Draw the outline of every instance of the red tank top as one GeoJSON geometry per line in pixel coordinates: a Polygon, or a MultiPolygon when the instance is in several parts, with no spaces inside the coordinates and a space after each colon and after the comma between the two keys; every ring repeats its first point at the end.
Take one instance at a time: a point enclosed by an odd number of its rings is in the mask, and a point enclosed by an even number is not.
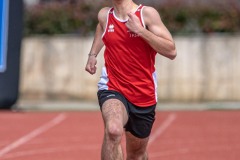
{"type": "MultiPolygon", "coordinates": [[[[156,90],[157,86],[156,79],[155,66],[154,68],[155,61],[156,51],[140,37],[136,34],[129,31],[124,23],[128,22],[117,18],[114,12],[114,8],[111,8],[108,13],[107,23],[106,26],[105,31],[102,37],[105,47],[104,57],[105,59],[105,67],[103,68],[101,78],[98,84],[99,90],[112,90],[117,91],[124,95],[130,102],[140,107],[144,107],[149,106],[156,104],[157,100],[157,95],[156,90]]],[[[145,26],[142,14],[143,5],[139,5],[135,13],[140,20],[143,26],[145,26]]]]}

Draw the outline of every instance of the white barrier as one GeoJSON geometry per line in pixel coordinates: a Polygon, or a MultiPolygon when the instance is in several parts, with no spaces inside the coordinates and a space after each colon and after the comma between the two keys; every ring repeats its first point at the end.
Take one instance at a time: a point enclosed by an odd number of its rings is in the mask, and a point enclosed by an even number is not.
{"type": "MultiPolygon", "coordinates": [[[[178,54],[177,58],[172,61],[161,56],[157,56],[156,65],[156,69],[158,72],[158,96],[161,101],[235,101],[240,100],[240,87],[239,83],[240,77],[240,35],[193,35],[189,36],[175,36],[174,38],[176,43],[178,54]]],[[[103,59],[103,50],[98,57],[98,70],[96,75],[90,75],[85,70],[85,66],[87,59],[87,55],[91,47],[93,37],[82,38],[75,36],[54,36],[52,37],[28,37],[23,40],[22,50],[20,94],[22,99],[75,99],[79,100],[83,99],[92,100],[96,100],[97,83],[99,79],[101,68],[104,64],[103,59]]]]}

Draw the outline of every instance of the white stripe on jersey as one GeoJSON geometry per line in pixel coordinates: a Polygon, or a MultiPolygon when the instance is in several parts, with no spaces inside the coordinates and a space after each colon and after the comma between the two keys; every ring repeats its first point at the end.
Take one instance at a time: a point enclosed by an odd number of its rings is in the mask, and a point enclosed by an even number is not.
{"type": "Polygon", "coordinates": [[[104,31],[102,35],[102,39],[103,38],[106,32],[108,25],[109,14],[112,8],[110,8],[107,15],[107,19],[104,31]]]}
{"type": "Polygon", "coordinates": [[[156,70],[152,75],[154,83],[155,93],[156,103],[158,99],[157,92],[157,77],[156,70]]]}
{"type": "Polygon", "coordinates": [[[102,71],[100,78],[100,81],[98,83],[98,90],[108,90],[108,88],[107,84],[109,80],[108,77],[106,69],[106,67],[104,67],[103,66],[102,71]]]}

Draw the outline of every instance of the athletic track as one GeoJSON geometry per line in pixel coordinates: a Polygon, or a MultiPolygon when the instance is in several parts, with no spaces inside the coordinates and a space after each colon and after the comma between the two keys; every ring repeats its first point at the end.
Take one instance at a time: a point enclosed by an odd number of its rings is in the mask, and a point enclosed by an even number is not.
{"type": "MultiPolygon", "coordinates": [[[[103,133],[103,126],[100,112],[96,111],[91,111],[85,112],[81,111],[61,112],[16,112],[0,111],[0,160],[100,160],[100,151],[103,133]]],[[[165,111],[157,112],[156,119],[149,143],[148,151],[150,160],[240,160],[240,110],[228,110],[218,111],[165,111]]]]}

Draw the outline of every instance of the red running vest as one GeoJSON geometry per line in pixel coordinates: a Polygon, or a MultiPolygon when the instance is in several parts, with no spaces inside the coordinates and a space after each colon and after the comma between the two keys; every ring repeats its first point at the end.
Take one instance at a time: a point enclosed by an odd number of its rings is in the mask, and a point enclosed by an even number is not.
{"type": "MultiPolygon", "coordinates": [[[[157,85],[155,69],[154,65],[155,61],[156,51],[152,47],[136,34],[129,31],[125,25],[128,20],[122,20],[117,17],[114,12],[114,8],[111,8],[108,13],[107,22],[105,30],[102,36],[102,39],[105,45],[105,50],[104,54],[105,62],[105,67],[103,67],[102,72],[98,86],[98,90],[112,90],[117,91],[124,95],[130,102],[137,106],[141,107],[145,107],[153,105],[157,103],[157,85]]],[[[140,4],[135,12],[142,24],[144,28],[145,26],[143,18],[142,11],[144,7],[140,4]]]]}

